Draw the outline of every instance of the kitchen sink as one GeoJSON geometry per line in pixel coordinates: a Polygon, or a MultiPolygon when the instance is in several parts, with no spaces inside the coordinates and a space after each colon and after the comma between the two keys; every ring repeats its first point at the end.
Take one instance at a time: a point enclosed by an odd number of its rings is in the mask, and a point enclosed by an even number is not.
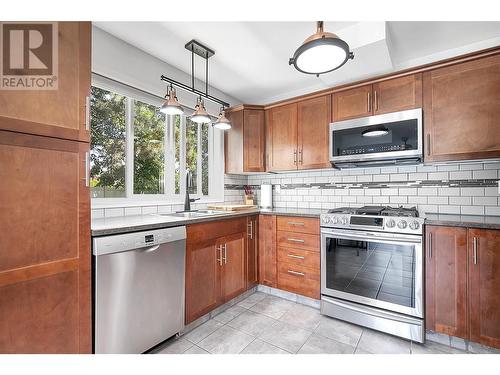
{"type": "Polygon", "coordinates": [[[197,210],[199,211],[180,212],[161,214],[163,216],[184,217],[182,218],[193,218],[209,216],[218,215],[222,215],[227,213],[226,211],[216,210],[197,210]]]}

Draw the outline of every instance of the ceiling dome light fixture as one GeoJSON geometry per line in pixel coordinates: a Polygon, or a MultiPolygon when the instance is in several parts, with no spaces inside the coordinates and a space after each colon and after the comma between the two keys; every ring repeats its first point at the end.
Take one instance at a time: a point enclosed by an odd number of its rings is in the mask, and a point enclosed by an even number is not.
{"type": "Polygon", "coordinates": [[[211,121],[210,115],[206,111],[202,97],[200,96],[197,101],[197,103],[195,107],[195,110],[191,116],[191,120],[192,122],[204,124],[212,122],[211,121]]]}
{"type": "Polygon", "coordinates": [[[232,125],[230,121],[225,115],[225,111],[224,107],[222,107],[217,120],[213,125],[213,127],[222,130],[227,130],[231,129],[232,125]]]}
{"type": "Polygon", "coordinates": [[[184,113],[184,109],[182,107],[179,103],[176,96],[176,91],[172,84],[170,84],[169,88],[165,97],[166,99],[163,105],[161,106],[160,111],[163,113],[170,115],[179,115],[184,113]]]}
{"type": "Polygon", "coordinates": [[[349,49],[349,45],[335,34],[323,31],[323,21],[317,21],[317,32],[309,37],[303,43],[295,52],[292,58],[289,59],[289,65],[294,65],[295,68],[302,73],[319,75],[330,72],[339,68],[345,64],[350,59],[354,59],[354,54],[349,49]]]}

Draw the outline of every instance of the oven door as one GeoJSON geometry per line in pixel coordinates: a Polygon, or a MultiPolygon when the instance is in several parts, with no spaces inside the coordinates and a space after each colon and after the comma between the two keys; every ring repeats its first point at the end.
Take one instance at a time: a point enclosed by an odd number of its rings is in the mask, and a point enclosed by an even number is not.
{"type": "Polygon", "coordinates": [[[423,318],[423,253],[422,236],[393,234],[363,231],[333,229],[321,228],[321,294],[376,307],[417,317],[423,318]]]}

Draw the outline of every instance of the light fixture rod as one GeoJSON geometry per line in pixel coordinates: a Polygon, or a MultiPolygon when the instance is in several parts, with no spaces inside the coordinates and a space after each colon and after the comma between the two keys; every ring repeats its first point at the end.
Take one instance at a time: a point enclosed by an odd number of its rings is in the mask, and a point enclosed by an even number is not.
{"type": "Polygon", "coordinates": [[[225,107],[229,107],[230,105],[222,100],[215,97],[204,92],[194,88],[175,80],[170,78],[163,75],[161,75],[161,80],[169,83],[179,88],[189,92],[195,93],[195,94],[213,102],[218,103],[223,106],[225,107]]]}

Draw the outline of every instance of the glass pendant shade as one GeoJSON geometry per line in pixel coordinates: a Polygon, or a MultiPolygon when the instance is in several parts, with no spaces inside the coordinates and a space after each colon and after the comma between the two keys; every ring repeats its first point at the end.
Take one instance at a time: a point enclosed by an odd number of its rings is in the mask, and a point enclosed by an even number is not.
{"type": "Polygon", "coordinates": [[[320,75],[337,69],[344,65],[349,59],[353,59],[354,55],[350,51],[347,43],[334,34],[323,31],[323,21],[317,22],[317,32],[305,40],[301,46],[296,50],[293,57],[289,61],[289,65],[294,65],[294,67],[302,73],[320,75]]]}
{"type": "Polygon", "coordinates": [[[160,108],[160,112],[170,115],[175,115],[179,114],[179,115],[184,113],[184,109],[182,107],[178,102],[176,95],[176,90],[171,85],[168,93],[167,93],[165,102],[164,103],[160,108]]]}
{"type": "Polygon", "coordinates": [[[194,122],[203,124],[210,123],[211,119],[204,106],[203,100],[201,98],[198,98],[197,105],[195,106],[195,110],[190,119],[194,122]]]}
{"type": "Polygon", "coordinates": [[[225,116],[225,112],[224,109],[222,109],[216,122],[213,124],[214,128],[216,128],[222,130],[226,130],[231,129],[232,125],[229,119],[225,116]]]}

